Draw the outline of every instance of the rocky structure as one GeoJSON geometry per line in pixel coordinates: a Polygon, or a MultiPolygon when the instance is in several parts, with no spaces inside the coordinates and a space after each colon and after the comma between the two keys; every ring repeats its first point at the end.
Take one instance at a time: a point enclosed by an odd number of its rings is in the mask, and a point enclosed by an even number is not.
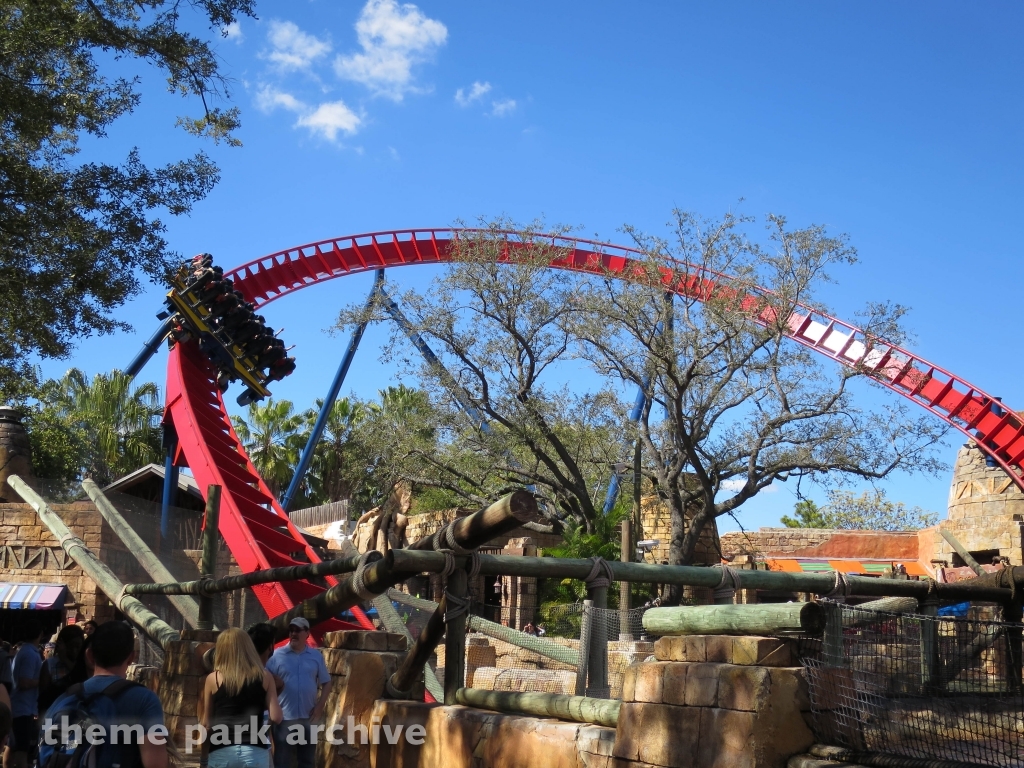
{"type": "MultiPolygon", "coordinates": [[[[948,504],[948,519],[939,524],[947,529],[983,564],[991,563],[993,557],[1006,558],[1011,565],[1024,565],[1022,557],[1022,530],[1024,526],[1024,494],[999,466],[986,466],[985,457],[974,442],[968,442],[959,451],[955,463],[948,504]]],[[[952,565],[964,565],[949,544],[940,537],[936,537],[936,558],[948,561],[952,565]]]]}
{"type": "Polygon", "coordinates": [[[20,413],[14,408],[7,406],[0,406],[0,502],[21,502],[20,498],[7,484],[6,480],[11,474],[15,474],[30,483],[33,475],[31,447],[28,434],[23,426],[20,413]]]}

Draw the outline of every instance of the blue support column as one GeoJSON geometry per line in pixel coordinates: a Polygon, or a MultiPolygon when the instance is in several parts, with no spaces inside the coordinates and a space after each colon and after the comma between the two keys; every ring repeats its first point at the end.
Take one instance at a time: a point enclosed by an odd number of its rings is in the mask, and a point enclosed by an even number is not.
{"type": "Polygon", "coordinates": [[[170,552],[170,513],[171,507],[176,506],[179,475],[179,470],[174,461],[178,440],[172,425],[166,424],[164,428],[164,438],[165,460],[161,509],[160,530],[160,548],[162,552],[170,552]]]}
{"type": "Polygon", "coordinates": [[[134,359],[130,362],[128,366],[124,371],[127,376],[134,378],[143,368],[157,351],[161,343],[168,334],[173,328],[174,324],[172,319],[169,318],[163,321],[155,333],[146,343],[134,359]]]}
{"type": "MultiPolygon", "coordinates": [[[[620,475],[618,471],[614,471],[608,489],[603,509],[604,514],[609,514],[614,507],[620,488],[620,475]]],[[[646,398],[644,393],[649,383],[649,378],[645,378],[643,384],[638,389],[634,405],[630,412],[629,417],[630,421],[634,423],[638,422],[646,402],[646,398]]]]}
{"type": "MultiPolygon", "coordinates": [[[[301,455],[293,477],[281,500],[283,511],[289,511],[309,467],[317,445],[325,428],[330,414],[354,358],[367,325],[365,320],[355,328],[345,353],[320,410],[306,445],[301,455]]],[[[375,281],[367,300],[366,309],[368,314],[377,293],[383,291],[384,269],[376,270],[375,281]]]]}

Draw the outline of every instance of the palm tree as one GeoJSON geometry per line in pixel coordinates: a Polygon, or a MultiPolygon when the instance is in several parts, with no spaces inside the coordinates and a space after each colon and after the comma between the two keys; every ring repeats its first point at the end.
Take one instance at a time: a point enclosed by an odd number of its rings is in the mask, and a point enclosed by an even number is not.
{"type": "Polygon", "coordinates": [[[159,422],[163,409],[157,385],[151,381],[133,387],[133,378],[115,370],[109,374],[96,374],[90,382],[81,370],[73,367],[60,380],[46,384],[40,400],[55,411],[57,415],[68,427],[82,433],[85,439],[86,451],[82,459],[81,473],[102,485],[108,483],[149,463],[161,460],[161,444],[159,422]]]}
{"type": "MultiPolygon", "coordinates": [[[[366,415],[366,410],[360,401],[343,398],[335,402],[328,415],[324,430],[314,452],[312,463],[303,484],[308,503],[327,503],[351,498],[365,471],[357,446],[353,441],[353,431],[366,415]]],[[[317,399],[317,409],[308,411],[305,417],[311,430],[324,401],[317,399]]]]}
{"type": "Polygon", "coordinates": [[[294,413],[293,404],[288,400],[275,401],[270,397],[264,406],[254,402],[249,406],[247,418],[232,417],[233,426],[250,459],[272,492],[278,497],[291,478],[304,440],[300,431],[304,421],[303,415],[294,413]]]}

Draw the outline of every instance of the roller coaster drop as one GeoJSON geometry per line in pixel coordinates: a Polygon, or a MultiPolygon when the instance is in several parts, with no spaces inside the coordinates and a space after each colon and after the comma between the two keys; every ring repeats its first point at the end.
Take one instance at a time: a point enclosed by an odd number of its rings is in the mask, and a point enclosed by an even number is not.
{"type": "MultiPolygon", "coordinates": [[[[221,395],[229,379],[242,379],[247,387],[240,400],[243,404],[265,396],[273,368],[262,374],[260,353],[281,360],[283,345],[261,327],[246,325],[251,344],[236,345],[237,338],[219,332],[223,327],[189,288],[190,277],[183,275],[169,296],[174,311],[127,370],[135,376],[168,333],[174,339],[169,357],[164,425],[173,438],[169,443],[168,469],[189,466],[201,490],[214,483],[222,487],[220,523],[222,535],[243,572],[320,560],[256,471],[233,429],[221,395]]],[[[867,369],[878,383],[919,405],[974,440],[992,463],[1000,465],[1017,486],[1024,488],[1024,420],[991,395],[906,350],[866,336],[854,326],[799,306],[787,320],[788,337],[845,366],[867,369]]],[[[308,286],[359,272],[378,270],[377,291],[384,268],[450,262],[457,256],[453,244],[472,229],[428,229],[382,232],[321,241],[275,253],[220,274],[233,298],[221,313],[247,303],[251,311],[308,286]]],[[[630,281],[644,275],[641,252],[621,246],[554,236],[550,240],[565,253],[549,265],[553,268],[609,275],[630,281]]],[[[665,291],[704,301],[726,289],[724,277],[678,261],[663,269],[665,291]]],[[[256,586],[254,590],[268,616],[275,616],[325,589],[322,585],[299,581],[256,586]]],[[[356,349],[361,330],[357,329],[320,416],[330,410],[356,349]]],[[[763,322],[764,290],[753,286],[743,300],[753,322],[763,322]]],[[[339,628],[373,628],[366,615],[354,608],[355,624],[333,619],[314,628],[317,634],[339,628]]],[[[509,239],[503,258],[514,262],[518,244],[509,239]]],[[[315,429],[304,454],[307,458],[320,434],[315,429]]]]}

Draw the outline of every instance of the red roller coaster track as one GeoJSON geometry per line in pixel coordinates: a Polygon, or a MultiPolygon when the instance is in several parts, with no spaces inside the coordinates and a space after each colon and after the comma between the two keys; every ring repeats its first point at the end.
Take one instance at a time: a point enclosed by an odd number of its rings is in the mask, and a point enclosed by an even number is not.
{"type": "MultiPolygon", "coordinates": [[[[224,488],[224,504],[230,511],[223,535],[244,571],[289,562],[288,547],[306,547],[250,463],[230,425],[210,370],[197,350],[177,344],[169,362],[168,403],[185,457],[202,488],[209,482],[219,482],[224,488]],[[201,477],[196,464],[212,468],[201,477]],[[278,530],[287,523],[287,535],[278,530]]],[[[788,318],[789,337],[845,366],[868,369],[879,383],[919,405],[970,437],[1024,490],[1024,420],[984,391],[906,350],[870,337],[852,325],[801,306],[788,318]]],[[[247,298],[258,307],[309,286],[351,274],[384,268],[452,261],[452,243],[469,229],[421,229],[372,233],[321,241],[281,251],[250,262],[226,274],[247,298]]],[[[553,236],[552,243],[565,249],[565,256],[552,262],[551,267],[591,273],[602,272],[628,280],[642,273],[639,260],[644,256],[635,249],[592,241],[553,236]]],[[[703,300],[715,294],[721,277],[696,266],[678,262],[665,269],[666,290],[703,300]]],[[[279,586],[267,588],[259,595],[269,615],[275,615],[317,587],[309,585],[290,587],[291,592],[279,586]]],[[[752,310],[766,291],[753,286],[749,291],[752,310]]]]}

